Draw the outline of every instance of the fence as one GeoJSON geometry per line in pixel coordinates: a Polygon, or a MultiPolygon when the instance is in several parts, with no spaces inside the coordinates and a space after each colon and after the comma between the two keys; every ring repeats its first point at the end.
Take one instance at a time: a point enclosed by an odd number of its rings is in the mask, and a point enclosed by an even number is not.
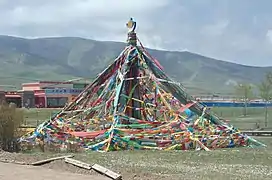
{"type": "MultiPolygon", "coordinates": [[[[213,107],[212,106],[211,111],[218,116],[223,118],[229,120],[231,124],[241,129],[255,129],[258,127],[265,127],[265,108],[261,107],[248,107],[246,116],[244,116],[244,108],[242,107],[213,107]]],[[[31,109],[27,110],[26,108],[24,115],[24,125],[26,125],[29,127],[35,127],[39,124],[47,120],[48,120],[55,114],[60,110],[58,109],[31,109]]],[[[272,109],[270,106],[268,109],[268,127],[272,127],[272,109]]]]}
{"type": "Polygon", "coordinates": [[[215,107],[211,108],[212,112],[220,117],[221,117],[230,121],[230,123],[237,127],[241,129],[251,129],[264,128],[264,127],[272,129],[272,108],[268,106],[268,110],[267,127],[265,125],[265,108],[263,107],[250,107],[246,108],[246,116],[244,116],[245,110],[243,107],[215,107]]]}
{"type": "Polygon", "coordinates": [[[218,101],[220,102],[214,101],[204,101],[201,103],[209,107],[245,107],[245,105],[248,107],[253,107],[257,108],[264,107],[269,106],[267,107],[272,107],[272,103],[258,102],[250,102],[246,104],[243,102],[222,102],[218,101]]]}
{"type": "Polygon", "coordinates": [[[25,109],[24,114],[24,121],[23,125],[26,125],[31,127],[35,127],[41,123],[47,120],[48,120],[57,113],[59,112],[59,109],[44,109],[36,108],[34,109],[25,109]]]}

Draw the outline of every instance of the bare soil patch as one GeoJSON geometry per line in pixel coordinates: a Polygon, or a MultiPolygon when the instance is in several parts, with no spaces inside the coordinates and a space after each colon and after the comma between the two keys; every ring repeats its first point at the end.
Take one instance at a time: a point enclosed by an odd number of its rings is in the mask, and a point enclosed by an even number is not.
{"type": "Polygon", "coordinates": [[[7,180],[27,180],[31,179],[40,180],[52,180],[50,179],[59,180],[64,180],[62,179],[69,180],[82,180],[86,179],[99,180],[107,180],[107,178],[91,175],[89,175],[77,174],[64,171],[63,172],[45,168],[41,167],[25,166],[13,164],[5,163],[1,163],[0,161],[0,170],[1,168],[0,175],[0,179],[7,180]]]}

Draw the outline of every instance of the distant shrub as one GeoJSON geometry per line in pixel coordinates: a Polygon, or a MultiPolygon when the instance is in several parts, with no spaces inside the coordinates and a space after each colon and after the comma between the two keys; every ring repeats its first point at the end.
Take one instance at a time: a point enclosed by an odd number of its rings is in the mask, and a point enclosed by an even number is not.
{"type": "Polygon", "coordinates": [[[17,141],[18,136],[18,132],[17,132],[19,127],[23,122],[24,118],[23,115],[23,111],[19,109],[17,109],[15,104],[13,104],[1,103],[0,108],[0,148],[5,151],[9,151],[11,152],[18,151],[19,147],[17,141]]]}

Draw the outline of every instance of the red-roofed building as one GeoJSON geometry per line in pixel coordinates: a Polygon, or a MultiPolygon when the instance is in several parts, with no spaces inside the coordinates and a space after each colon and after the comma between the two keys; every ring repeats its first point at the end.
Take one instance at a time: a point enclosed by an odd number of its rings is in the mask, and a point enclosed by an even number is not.
{"type": "Polygon", "coordinates": [[[22,97],[20,93],[16,91],[6,91],[4,92],[5,96],[5,101],[8,103],[12,103],[16,104],[17,107],[22,107],[22,97]]]}
{"type": "MultiPolygon", "coordinates": [[[[66,103],[71,101],[83,91],[88,84],[86,83],[61,82],[59,81],[39,81],[41,82],[27,83],[22,84],[22,89],[20,92],[28,94],[30,94],[25,92],[33,92],[34,100],[34,106],[37,107],[44,108],[42,107],[54,108],[63,107],[66,103]]],[[[28,95],[28,99],[30,98],[28,95]]],[[[25,106],[23,102],[23,106],[25,106]]]]}

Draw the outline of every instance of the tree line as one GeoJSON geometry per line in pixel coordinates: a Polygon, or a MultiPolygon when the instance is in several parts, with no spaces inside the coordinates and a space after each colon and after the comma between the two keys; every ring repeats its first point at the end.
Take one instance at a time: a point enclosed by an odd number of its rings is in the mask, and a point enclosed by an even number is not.
{"type": "Polygon", "coordinates": [[[245,117],[247,114],[247,107],[250,100],[257,97],[261,98],[265,103],[265,127],[267,127],[268,121],[268,102],[269,104],[272,100],[272,72],[268,72],[260,84],[257,85],[257,94],[258,95],[254,94],[254,86],[250,84],[242,83],[243,84],[238,84],[235,88],[236,93],[239,98],[244,102],[244,111],[243,113],[245,117]]]}

